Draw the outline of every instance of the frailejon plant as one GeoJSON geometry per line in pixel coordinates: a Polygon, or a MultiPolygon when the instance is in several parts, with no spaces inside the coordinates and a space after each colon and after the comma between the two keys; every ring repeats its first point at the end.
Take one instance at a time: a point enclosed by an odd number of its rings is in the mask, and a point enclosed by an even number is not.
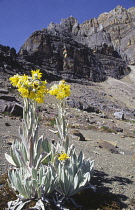
{"type": "Polygon", "coordinates": [[[70,86],[63,80],[51,87],[48,91],[46,85],[46,81],[41,81],[42,74],[39,69],[34,71],[31,71],[32,76],[25,76],[15,75],[9,79],[13,86],[17,87],[24,100],[23,117],[22,125],[19,130],[20,137],[20,141],[15,141],[10,148],[10,154],[5,154],[6,159],[13,165],[13,168],[8,171],[8,181],[9,185],[18,198],[17,200],[8,202],[8,210],[21,210],[26,204],[32,200],[36,200],[36,205],[32,208],[37,209],[45,209],[45,202],[52,202],[60,209],[64,209],[64,203],[69,200],[75,203],[71,197],[83,189],[91,187],[90,183],[94,162],[89,159],[85,159],[82,151],[78,156],[75,151],[75,146],[69,144],[68,123],[65,116],[66,114],[64,107],[64,99],[70,95],[70,86]],[[54,95],[56,97],[58,108],[58,115],[56,118],[57,135],[58,135],[57,141],[53,143],[47,139],[42,135],[40,138],[38,135],[39,121],[38,119],[37,104],[44,102],[44,98],[46,94],[54,95]]]}

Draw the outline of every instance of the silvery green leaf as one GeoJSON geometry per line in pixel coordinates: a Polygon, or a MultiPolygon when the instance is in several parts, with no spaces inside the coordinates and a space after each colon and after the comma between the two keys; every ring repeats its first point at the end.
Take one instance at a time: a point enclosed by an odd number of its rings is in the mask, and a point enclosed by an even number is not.
{"type": "Polygon", "coordinates": [[[42,166],[39,170],[39,182],[41,185],[42,181],[42,180],[44,173],[43,167],[42,166]]]}
{"type": "Polygon", "coordinates": [[[94,160],[90,161],[90,171],[92,171],[94,167],[94,160]]]}
{"type": "Polygon", "coordinates": [[[43,164],[48,164],[50,160],[51,162],[53,154],[54,147],[51,141],[50,143],[47,138],[43,140],[42,145],[43,151],[49,154],[51,154],[47,157],[45,158],[47,159],[43,160],[43,164]]]}
{"type": "Polygon", "coordinates": [[[14,147],[11,147],[10,150],[10,154],[13,160],[17,167],[20,167],[20,164],[17,157],[16,156],[16,152],[14,147]]]}
{"type": "Polygon", "coordinates": [[[41,162],[43,162],[49,155],[50,157],[51,152],[51,150],[49,154],[48,152],[48,154],[44,152],[45,153],[42,153],[36,161],[35,169],[37,170],[39,167],[41,162]]]}
{"type": "Polygon", "coordinates": [[[37,179],[37,170],[36,169],[32,167],[32,175],[35,180],[37,179]]]}
{"type": "Polygon", "coordinates": [[[86,182],[89,182],[91,177],[90,175],[90,172],[88,172],[84,174],[84,178],[88,181],[86,182]]]}
{"type": "Polygon", "coordinates": [[[83,154],[81,150],[78,157],[78,162],[81,163],[82,163],[83,158],[83,154]]]}
{"type": "Polygon", "coordinates": [[[35,186],[33,187],[37,189],[38,188],[38,184],[37,180],[32,180],[32,185],[35,186]]]}
{"type": "Polygon", "coordinates": [[[60,139],[63,139],[61,128],[60,128],[58,119],[56,117],[56,123],[58,131],[58,136],[59,134],[60,139]]]}
{"type": "Polygon", "coordinates": [[[24,145],[23,145],[21,141],[20,145],[21,145],[19,149],[20,149],[21,152],[22,150],[23,157],[26,162],[28,160],[27,155],[26,149],[24,145]]]}
{"type": "Polygon", "coordinates": [[[56,176],[52,166],[48,166],[50,167],[47,167],[46,171],[44,171],[44,172],[41,183],[44,187],[45,185],[45,190],[44,194],[48,195],[49,194],[53,191],[55,186],[56,180],[56,176]]]}
{"type": "Polygon", "coordinates": [[[13,160],[11,156],[6,153],[5,152],[5,157],[8,162],[13,165],[16,166],[16,165],[13,160]]]}
{"type": "Polygon", "coordinates": [[[26,198],[27,198],[27,194],[24,188],[23,183],[22,183],[18,174],[16,174],[17,178],[17,181],[16,188],[19,193],[26,198]]]}
{"type": "Polygon", "coordinates": [[[65,153],[68,153],[69,143],[69,138],[67,137],[65,141],[64,143],[63,141],[63,145],[65,149],[65,153]]]}
{"type": "Polygon", "coordinates": [[[20,166],[26,166],[26,160],[24,159],[24,155],[21,151],[20,152],[17,148],[16,151],[18,154],[18,159],[20,163],[20,166]]]}
{"type": "Polygon", "coordinates": [[[38,140],[36,147],[36,150],[35,153],[36,151],[38,158],[43,151],[42,146],[43,139],[43,136],[41,136],[38,140]]]}
{"type": "Polygon", "coordinates": [[[8,171],[8,176],[10,180],[11,184],[11,186],[12,186],[16,189],[17,182],[17,178],[16,178],[14,170],[10,171],[12,170],[8,171]]]}
{"type": "Polygon", "coordinates": [[[27,181],[26,181],[23,186],[24,186],[25,191],[29,199],[31,196],[31,189],[27,183],[27,181]]]}
{"type": "Polygon", "coordinates": [[[75,190],[78,186],[78,180],[79,182],[78,174],[75,174],[74,181],[74,188],[75,190]]]}

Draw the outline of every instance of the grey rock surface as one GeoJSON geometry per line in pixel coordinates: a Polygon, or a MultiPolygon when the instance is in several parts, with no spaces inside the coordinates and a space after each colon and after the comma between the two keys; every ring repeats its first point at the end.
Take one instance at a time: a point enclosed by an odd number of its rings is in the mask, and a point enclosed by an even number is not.
{"type": "Polygon", "coordinates": [[[61,36],[67,36],[72,37],[79,42],[85,44],[96,52],[100,52],[107,55],[120,56],[125,60],[127,60],[129,63],[134,64],[135,62],[135,7],[134,7],[127,9],[119,5],[118,6],[109,12],[106,12],[100,15],[99,16],[99,17],[88,20],[81,24],[79,24],[76,18],[72,17],[70,17],[61,21],[60,24],[50,24],[47,29],[49,33],[58,35],[61,34],[61,36]]]}
{"type": "Polygon", "coordinates": [[[116,119],[120,120],[124,120],[124,112],[122,111],[120,112],[115,112],[114,115],[116,119]]]}

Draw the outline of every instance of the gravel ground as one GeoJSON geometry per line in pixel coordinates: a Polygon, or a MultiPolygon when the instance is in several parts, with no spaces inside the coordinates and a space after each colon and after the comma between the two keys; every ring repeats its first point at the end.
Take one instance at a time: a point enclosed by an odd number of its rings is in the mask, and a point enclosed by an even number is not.
{"type": "MultiPolygon", "coordinates": [[[[82,125],[88,125],[82,121],[78,120],[77,131],[81,132],[87,141],[79,141],[77,136],[73,134],[76,124],[76,120],[73,116],[71,120],[70,136],[70,140],[71,144],[73,143],[76,147],[77,152],[82,150],[86,158],[90,158],[95,161],[95,171],[91,182],[97,187],[97,191],[103,194],[115,195],[115,196],[120,204],[122,209],[134,209],[135,205],[134,201],[135,197],[135,160],[134,156],[135,152],[135,138],[131,137],[124,137],[124,133],[116,133],[118,134],[104,132],[99,129],[97,130],[83,129],[82,125]],[[112,144],[117,145],[117,152],[110,150],[110,147],[104,146],[107,144],[99,145],[100,140],[110,142],[112,146],[112,144]]],[[[21,125],[21,120],[6,116],[0,115],[0,139],[1,145],[0,152],[0,173],[2,174],[7,171],[9,166],[6,161],[4,157],[4,153],[9,151],[10,145],[14,139],[18,139],[18,126],[21,125]]],[[[40,128],[40,133],[44,133],[50,140],[56,139],[56,135],[49,131],[49,129],[54,129],[44,123],[46,122],[42,122],[40,128]]],[[[90,114],[93,119],[95,115],[96,122],[103,122],[103,120],[96,114],[90,114]]],[[[126,132],[126,126],[130,129],[134,125],[123,122],[126,132]]],[[[75,116],[80,111],[76,110],[71,115],[71,110],[70,109],[70,115],[75,116]]],[[[108,124],[109,119],[104,119],[104,120],[104,124],[108,124]]],[[[81,116],[82,114],[86,115],[86,113],[81,112],[81,116]]]]}
{"type": "MultiPolygon", "coordinates": [[[[131,210],[135,209],[135,135],[133,131],[135,130],[135,125],[134,121],[123,121],[117,120],[110,116],[106,118],[101,118],[101,114],[92,113],[88,113],[75,109],[69,108],[67,113],[68,115],[70,127],[70,142],[74,144],[78,153],[81,149],[82,150],[86,158],[90,158],[95,161],[95,171],[90,183],[94,184],[97,188],[97,191],[102,194],[107,194],[111,196],[113,195],[119,203],[122,210],[126,209],[131,210]],[[113,128],[115,127],[124,129],[122,132],[105,131],[100,128],[105,127],[113,128]],[[78,136],[74,135],[75,132],[80,132],[84,137],[87,141],[79,141],[78,136]]],[[[9,151],[11,143],[16,139],[18,139],[18,128],[21,123],[21,119],[17,118],[0,114],[0,174],[6,173],[10,166],[5,159],[4,154],[9,151]]],[[[120,95],[120,103],[126,103],[127,107],[133,108],[135,103],[133,99],[133,95],[129,95],[126,91],[134,90],[133,89],[134,84],[133,79],[135,75],[135,71],[120,81],[108,78],[110,79],[104,83],[96,84],[95,88],[102,90],[109,94],[108,90],[111,91],[111,98],[118,101],[120,95]],[[117,92],[119,91],[119,87],[124,88],[124,92],[120,88],[120,94],[117,92]],[[122,98],[122,93],[124,94],[122,98]],[[129,89],[126,87],[130,87],[129,89]]],[[[52,140],[57,138],[55,137],[57,136],[48,130],[54,128],[50,126],[50,119],[53,119],[55,112],[55,105],[53,100],[49,101],[46,98],[46,104],[50,104],[46,107],[43,107],[43,110],[48,110],[41,112],[40,130],[40,134],[45,133],[45,136],[52,140]]],[[[73,93],[75,96],[78,91],[78,88],[87,88],[87,86],[82,86],[77,84],[72,84],[73,89],[73,93]]]]}

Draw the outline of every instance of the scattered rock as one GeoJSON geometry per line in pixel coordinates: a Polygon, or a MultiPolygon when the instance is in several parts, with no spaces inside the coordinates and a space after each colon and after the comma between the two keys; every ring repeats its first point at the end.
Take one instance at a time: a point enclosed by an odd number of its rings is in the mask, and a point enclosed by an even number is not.
{"type": "Polygon", "coordinates": [[[114,113],[114,117],[118,120],[124,120],[125,118],[124,119],[124,115],[123,111],[119,112],[116,112],[114,113]]]}
{"type": "Polygon", "coordinates": [[[89,124],[95,124],[97,122],[94,120],[89,120],[91,119],[88,120],[89,124]]]}
{"type": "Polygon", "coordinates": [[[79,137],[79,141],[86,141],[86,140],[82,133],[78,130],[74,130],[72,131],[73,135],[74,135],[79,137]]]}
{"type": "Polygon", "coordinates": [[[17,97],[6,95],[0,95],[0,101],[2,99],[3,100],[13,102],[13,101],[17,102],[19,101],[15,98],[17,97]]]}
{"type": "Polygon", "coordinates": [[[123,132],[123,128],[115,127],[111,128],[117,132],[123,132]]]}
{"type": "Polygon", "coordinates": [[[135,133],[131,132],[127,132],[129,131],[123,133],[125,134],[122,136],[126,137],[135,138],[135,133]]]}
{"type": "Polygon", "coordinates": [[[99,109],[95,106],[93,106],[89,103],[90,102],[86,100],[86,97],[84,101],[82,96],[80,101],[80,98],[76,99],[78,98],[73,99],[75,98],[71,98],[71,99],[67,101],[67,103],[70,107],[79,109],[85,111],[90,112],[94,112],[99,113],[99,109]]]}
{"type": "Polygon", "coordinates": [[[4,94],[8,94],[10,92],[6,89],[0,89],[0,95],[1,93],[4,94]]]}
{"type": "Polygon", "coordinates": [[[102,118],[108,118],[108,116],[104,113],[99,113],[99,116],[102,118]]]}
{"type": "Polygon", "coordinates": [[[18,103],[18,101],[15,96],[5,95],[0,95],[0,113],[6,113],[6,112],[13,115],[17,116],[21,116],[22,118],[23,114],[23,107],[22,105],[18,103]]]}
{"type": "Polygon", "coordinates": [[[7,122],[4,124],[7,126],[11,126],[11,124],[7,122]]]}
{"type": "Polygon", "coordinates": [[[112,153],[117,154],[119,154],[119,152],[117,148],[116,147],[116,143],[115,142],[111,142],[103,140],[98,140],[97,142],[99,146],[99,148],[101,148],[106,149],[112,153]]]}

